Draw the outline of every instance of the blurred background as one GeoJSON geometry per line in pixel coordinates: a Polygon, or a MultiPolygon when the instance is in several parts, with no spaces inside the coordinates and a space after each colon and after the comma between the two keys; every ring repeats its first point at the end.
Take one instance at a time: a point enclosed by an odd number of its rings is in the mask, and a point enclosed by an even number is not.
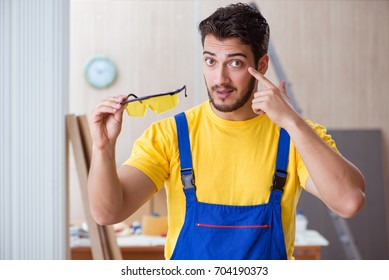
{"type": "MultiPolygon", "coordinates": [[[[178,113],[207,99],[201,68],[202,48],[197,28],[198,23],[219,7],[236,1],[109,1],[87,0],[53,1],[19,1],[1,0],[0,29],[0,50],[1,162],[0,259],[59,259],[67,257],[68,249],[66,230],[69,223],[81,223],[86,220],[72,150],[66,151],[66,137],[64,119],[66,114],[89,115],[99,101],[110,96],[133,93],[139,96],[173,90],[186,83],[188,98],[181,96],[179,106],[162,116],[148,111],[144,118],[130,118],[125,115],[123,129],[117,144],[117,166],[121,165],[130,155],[133,143],[152,122],[178,113]],[[100,57],[107,58],[115,67],[116,75],[111,84],[103,89],[95,88],[85,73],[88,62],[100,57]]],[[[348,150],[346,157],[355,159],[354,163],[364,172],[369,173],[367,207],[356,222],[350,221],[349,226],[364,259],[388,259],[389,192],[388,179],[389,132],[388,90],[389,86],[389,1],[306,1],[302,0],[278,1],[242,1],[241,2],[254,3],[268,21],[274,53],[270,58],[269,79],[278,85],[279,77],[272,63],[276,58],[280,61],[295,101],[302,116],[324,125],[342,141],[341,153],[355,142],[360,143],[348,150]],[[370,230],[380,233],[377,245],[371,246],[373,239],[370,230]],[[356,135],[367,140],[362,143],[357,142],[356,135]],[[370,221],[377,221],[371,229],[370,221]],[[362,229],[369,230],[358,236],[362,229]]],[[[301,207],[309,220],[309,225],[319,230],[330,242],[330,246],[322,247],[322,259],[346,259],[337,233],[325,231],[334,224],[320,204],[302,196],[301,207]]],[[[129,225],[152,213],[166,216],[165,195],[163,191],[125,222],[129,225]]]]}

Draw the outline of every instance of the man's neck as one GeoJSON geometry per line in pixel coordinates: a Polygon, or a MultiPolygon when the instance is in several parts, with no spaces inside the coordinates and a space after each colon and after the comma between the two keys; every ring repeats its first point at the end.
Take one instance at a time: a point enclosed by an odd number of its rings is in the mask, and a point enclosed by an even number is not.
{"type": "Polygon", "coordinates": [[[217,110],[210,101],[210,105],[213,112],[219,117],[225,120],[234,121],[243,121],[248,120],[254,118],[259,115],[253,111],[253,110],[251,106],[251,98],[244,106],[234,111],[230,112],[224,112],[217,110]]]}

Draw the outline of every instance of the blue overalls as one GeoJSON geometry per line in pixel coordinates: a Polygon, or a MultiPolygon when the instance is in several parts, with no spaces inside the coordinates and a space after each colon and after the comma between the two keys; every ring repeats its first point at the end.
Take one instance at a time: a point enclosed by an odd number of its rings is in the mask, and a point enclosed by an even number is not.
{"type": "Polygon", "coordinates": [[[192,260],[198,260],[211,259],[215,260],[230,259],[250,259],[254,260],[267,259],[287,259],[281,216],[281,199],[284,185],[286,180],[290,137],[284,129],[280,130],[276,167],[270,197],[268,203],[249,206],[241,206],[214,204],[199,202],[196,198],[196,190],[192,167],[192,160],[187,120],[184,112],[175,116],[175,117],[177,127],[182,181],[186,198],[186,217],[175,247],[171,259],[192,260]]]}

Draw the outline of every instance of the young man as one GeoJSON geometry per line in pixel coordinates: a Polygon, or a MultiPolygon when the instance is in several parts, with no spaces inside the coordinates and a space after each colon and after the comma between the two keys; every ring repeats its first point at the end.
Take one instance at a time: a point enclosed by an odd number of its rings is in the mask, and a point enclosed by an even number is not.
{"type": "Polygon", "coordinates": [[[203,46],[203,72],[208,91],[209,100],[174,118],[169,118],[155,123],[135,142],[131,158],[116,171],[115,152],[115,143],[121,129],[124,96],[114,97],[100,102],[91,116],[91,127],[93,142],[93,154],[88,183],[92,215],[99,224],[113,224],[126,219],[165,185],[167,194],[169,231],[166,238],[165,255],[166,259],[291,259],[294,247],[296,207],[302,188],[319,198],[333,211],[344,217],[352,217],[364,206],[364,178],[356,167],[339,154],[333,141],[322,126],[303,119],[292,107],[287,95],[284,80],[278,87],[265,77],[269,59],[267,52],[269,37],[269,27],[261,13],[247,5],[239,3],[219,9],[199,25],[203,46]],[[256,91],[260,83],[262,90],[256,91]]]}

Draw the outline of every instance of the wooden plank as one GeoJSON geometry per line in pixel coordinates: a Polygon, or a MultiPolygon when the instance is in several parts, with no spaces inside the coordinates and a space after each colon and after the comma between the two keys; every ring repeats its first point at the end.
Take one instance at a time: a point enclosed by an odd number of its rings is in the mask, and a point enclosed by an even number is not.
{"type": "Polygon", "coordinates": [[[87,117],[86,115],[79,115],[81,116],[77,116],[77,120],[80,130],[81,137],[85,156],[87,165],[89,170],[92,154],[92,146],[93,144],[92,139],[89,128],[87,117]]]}
{"type": "Polygon", "coordinates": [[[110,253],[109,245],[107,241],[107,238],[105,233],[104,226],[100,225],[97,225],[98,231],[100,237],[100,241],[101,243],[104,256],[104,259],[107,260],[111,259],[109,251],[110,253]]]}
{"type": "Polygon", "coordinates": [[[86,188],[87,184],[87,178],[88,174],[87,163],[84,154],[84,150],[81,138],[80,131],[77,120],[75,115],[71,114],[66,116],[66,127],[68,135],[72,144],[73,151],[77,170],[80,187],[81,195],[83,203],[84,211],[88,227],[89,235],[91,243],[91,247],[93,259],[98,260],[102,260],[105,258],[98,227],[91,214],[89,207],[89,202],[87,190],[86,188]]]}
{"type": "Polygon", "coordinates": [[[118,247],[116,236],[114,230],[112,226],[106,226],[104,227],[105,233],[105,235],[107,239],[107,243],[109,244],[109,255],[110,259],[115,260],[122,260],[123,258],[122,253],[119,246],[118,247]]]}
{"type": "MultiPolygon", "coordinates": [[[[121,260],[122,258],[121,252],[116,240],[116,236],[112,226],[106,226],[98,225],[100,237],[103,249],[104,255],[104,259],[121,260]]],[[[79,126],[82,143],[87,166],[89,171],[92,154],[92,146],[93,144],[88,122],[86,115],[77,116],[77,121],[79,126]]]]}

